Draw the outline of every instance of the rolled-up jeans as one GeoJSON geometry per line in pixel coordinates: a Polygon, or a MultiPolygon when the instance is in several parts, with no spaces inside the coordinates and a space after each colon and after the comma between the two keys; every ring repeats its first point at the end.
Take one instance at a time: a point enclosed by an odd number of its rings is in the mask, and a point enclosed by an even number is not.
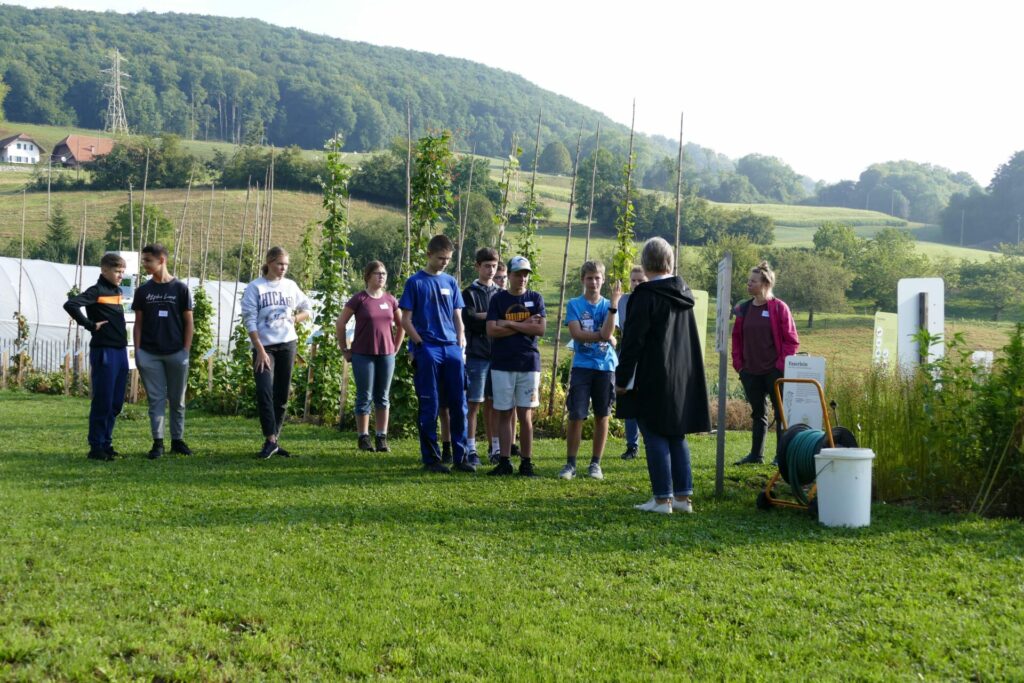
{"type": "Polygon", "coordinates": [[[654,498],[665,499],[672,497],[687,497],[693,494],[693,484],[689,449],[685,436],[667,436],[655,433],[641,417],[638,422],[644,441],[647,464],[654,498]]]}
{"type": "Polygon", "coordinates": [[[185,403],[189,365],[189,352],[184,349],[168,354],[151,353],[139,348],[136,352],[136,365],[147,393],[152,439],[163,439],[165,430],[165,410],[169,402],[170,408],[170,425],[171,439],[183,439],[185,422],[185,403]]]}
{"type": "Polygon", "coordinates": [[[353,375],[356,384],[355,407],[355,415],[370,415],[372,394],[372,404],[378,409],[386,409],[389,405],[389,392],[395,366],[395,354],[361,354],[353,353],[351,357],[353,375]]]}

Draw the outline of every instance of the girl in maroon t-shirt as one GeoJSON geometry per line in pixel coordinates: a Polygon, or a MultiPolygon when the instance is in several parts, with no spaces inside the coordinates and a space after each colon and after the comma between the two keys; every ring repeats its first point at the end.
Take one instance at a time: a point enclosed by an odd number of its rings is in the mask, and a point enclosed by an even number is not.
{"type": "Polygon", "coordinates": [[[385,290],[387,270],[381,261],[372,261],[364,267],[363,275],[366,288],[353,296],[347,301],[336,323],[338,343],[346,360],[351,362],[356,386],[355,411],[359,450],[385,452],[390,450],[387,441],[387,431],[389,415],[389,391],[394,371],[396,349],[400,347],[404,337],[398,301],[385,290]],[[375,411],[376,443],[371,443],[369,432],[369,419],[371,396],[375,411]],[[349,347],[346,332],[348,321],[355,317],[355,331],[351,347],[349,347]]]}

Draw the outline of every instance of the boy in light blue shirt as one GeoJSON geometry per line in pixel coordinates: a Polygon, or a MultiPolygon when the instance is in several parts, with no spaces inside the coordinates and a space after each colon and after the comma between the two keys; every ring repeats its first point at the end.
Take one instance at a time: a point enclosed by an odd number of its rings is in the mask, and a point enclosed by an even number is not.
{"type": "Polygon", "coordinates": [[[592,405],[595,418],[592,456],[587,475],[595,479],[604,479],[600,463],[607,437],[611,408],[614,402],[614,371],[617,365],[617,356],[614,349],[614,332],[617,308],[621,294],[621,283],[615,282],[612,288],[610,301],[599,294],[605,278],[605,267],[600,261],[586,261],[581,268],[581,278],[585,294],[569,301],[567,308],[566,322],[574,343],[574,354],[570,377],[570,386],[566,401],[569,414],[569,423],[567,431],[567,463],[559,473],[560,478],[570,480],[576,476],[576,460],[582,436],[582,427],[592,405]]]}

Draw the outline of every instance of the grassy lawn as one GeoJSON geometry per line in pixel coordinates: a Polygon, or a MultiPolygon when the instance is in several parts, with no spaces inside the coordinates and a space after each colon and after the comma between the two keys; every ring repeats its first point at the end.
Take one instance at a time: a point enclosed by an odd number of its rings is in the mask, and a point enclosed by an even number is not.
{"type": "MultiPolygon", "coordinates": [[[[139,456],[149,445],[143,407],[132,407],[116,429],[116,446],[131,456],[114,463],[95,463],[83,457],[87,401],[3,393],[0,397],[5,439],[0,468],[0,538],[0,680],[333,680],[347,678],[505,679],[512,680],[825,679],[1021,680],[1024,676],[1023,530],[1019,522],[930,514],[907,507],[874,504],[870,529],[825,529],[801,512],[757,512],[752,501],[770,468],[728,468],[724,498],[713,498],[713,442],[708,436],[693,439],[697,515],[656,516],[631,508],[650,494],[643,462],[608,458],[605,482],[555,480],[564,447],[559,440],[538,445],[539,479],[423,475],[416,466],[415,443],[400,441],[387,457],[358,454],[352,435],[310,426],[288,426],[284,442],[302,458],[255,461],[259,430],[254,420],[190,416],[188,438],[200,456],[150,462],[139,456]]],[[[729,460],[745,453],[746,434],[729,435],[729,460]]]]}

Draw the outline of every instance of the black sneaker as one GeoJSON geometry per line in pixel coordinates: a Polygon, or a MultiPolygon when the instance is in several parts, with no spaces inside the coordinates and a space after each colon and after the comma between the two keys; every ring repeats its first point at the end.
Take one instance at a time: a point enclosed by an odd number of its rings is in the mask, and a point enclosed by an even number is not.
{"type": "Polygon", "coordinates": [[[257,456],[260,459],[269,459],[276,453],[279,451],[279,447],[276,442],[266,440],[261,450],[257,456]]]}
{"type": "Polygon", "coordinates": [[[636,458],[638,454],[638,446],[632,445],[627,447],[627,449],[620,455],[621,459],[627,460],[631,460],[636,458]]]}
{"type": "Polygon", "coordinates": [[[740,465],[755,464],[763,464],[764,460],[762,456],[756,456],[753,454],[749,454],[741,460],[735,462],[734,464],[738,466],[740,465]]]}
{"type": "Polygon", "coordinates": [[[479,455],[476,450],[470,450],[466,455],[466,460],[472,465],[476,468],[481,467],[481,461],[479,455]]]}
{"type": "Polygon", "coordinates": [[[518,470],[518,475],[525,477],[536,477],[537,475],[531,458],[525,458],[521,460],[518,470]]]}
{"type": "Polygon", "coordinates": [[[283,447],[279,443],[278,448],[276,455],[287,458],[296,457],[296,456],[288,451],[283,447]]]}
{"type": "Polygon", "coordinates": [[[493,476],[513,475],[515,471],[509,458],[500,458],[496,467],[490,470],[487,474],[493,476]]]}
{"type": "Polygon", "coordinates": [[[520,452],[518,447],[516,443],[514,441],[511,446],[511,455],[514,457],[520,456],[520,452]]]}
{"type": "Polygon", "coordinates": [[[424,469],[429,472],[438,473],[442,473],[446,474],[451,472],[450,468],[446,465],[440,462],[434,461],[424,465],[424,469]]]}
{"type": "Polygon", "coordinates": [[[182,439],[172,439],[171,444],[171,452],[177,454],[189,456],[194,455],[193,451],[189,447],[182,439]]]}
{"type": "Polygon", "coordinates": [[[113,459],[114,458],[121,457],[121,454],[111,446],[109,446],[103,449],[104,453],[105,453],[113,459]]]}
{"type": "Polygon", "coordinates": [[[463,472],[472,473],[476,473],[476,467],[470,463],[466,461],[462,461],[453,465],[454,469],[463,472]]]}
{"type": "Polygon", "coordinates": [[[488,459],[490,464],[497,464],[500,460],[500,450],[491,450],[488,455],[488,459]]]}
{"type": "Polygon", "coordinates": [[[358,438],[358,449],[361,451],[369,451],[371,452],[375,450],[370,438],[370,434],[361,434],[358,438]]]}
{"type": "Polygon", "coordinates": [[[114,460],[114,456],[108,454],[104,449],[98,448],[91,448],[87,456],[88,459],[103,461],[110,461],[114,460]]]}
{"type": "Polygon", "coordinates": [[[162,457],[164,454],[164,444],[162,439],[155,439],[152,447],[147,454],[147,458],[153,460],[162,457]]]}
{"type": "Polygon", "coordinates": [[[445,464],[451,464],[453,461],[452,448],[450,442],[443,442],[442,447],[442,456],[441,461],[445,464]]]}
{"type": "Polygon", "coordinates": [[[390,452],[391,450],[388,443],[387,435],[375,435],[375,452],[390,452]]]}

